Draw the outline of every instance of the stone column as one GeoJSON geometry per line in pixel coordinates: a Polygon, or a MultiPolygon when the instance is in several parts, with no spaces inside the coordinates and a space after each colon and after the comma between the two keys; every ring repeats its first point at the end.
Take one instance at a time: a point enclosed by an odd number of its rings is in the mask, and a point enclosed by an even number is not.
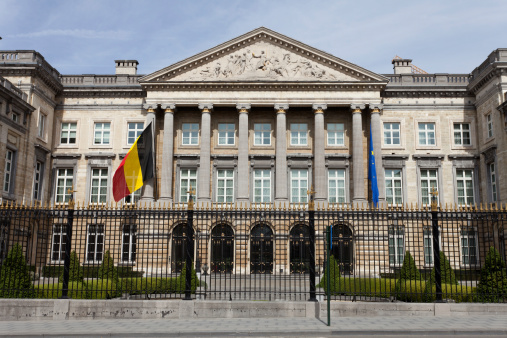
{"type": "Polygon", "coordinates": [[[314,135],[314,159],[313,163],[314,181],[315,201],[325,201],[327,197],[327,192],[325,158],[325,138],[324,115],[324,110],[328,108],[326,104],[313,104],[312,108],[314,111],[314,125],[315,130],[314,135]]]}
{"type": "Polygon", "coordinates": [[[173,167],[174,137],[174,118],[175,104],[162,104],[161,107],[164,111],[164,125],[163,148],[162,156],[161,175],[161,189],[160,200],[172,202],[173,167]]]}
{"type": "Polygon", "coordinates": [[[287,104],[275,104],[274,108],[275,108],[277,116],[276,129],[276,157],[275,168],[276,172],[275,179],[275,201],[282,202],[288,201],[287,186],[287,146],[286,123],[286,111],[290,106],[287,104]]]}
{"type": "Polygon", "coordinates": [[[213,105],[211,104],[199,104],[198,106],[202,113],[201,120],[201,141],[200,152],[199,169],[197,193],[197,200],[203,202],[211,201],[210,191],[211,169],[211,160],[210,156],[211,150],[211,118],[210,116],[213,105]]]}
{"type": "Polygon", "coordinates": [[[364,182],[364,162],[363,151],[364,147],[363,140],[362,112],[361,110],[365,108],[365,104],[352,104],[351,108],[353,116],[352,137],[352,151],[353,173],[353,182],[354,192],[352,202],[362,204],[366,202],[364,182]]]}
{"type": "MultiPolygon", "coordinates": [[[[156,123],[156,115],[155,111],[158,105],[156,104],[146,104],[142,107],[147,111],[146,120],[146,126],[152,123],[153,150],[154,153],[156,153],[156,131],[155,127],[156,123]]],[[[150,202],[154,201],[154,194],[156,178],[156,164],[154,161],[154,168],[155,174],[153,178],[146,181],[143,186],[142,191],[141,201],[150,202]]]]}
{"type": "Polygon", "coordinates": [[[248,153],[249,148],[248,135],[248,113],[251,107],[250,104],[237,104],[236,108],[238,109],[239,113],[239,119],[238,136],[239,140],[238,145],[238,183],[239,181],[238,188],[237,201],[242,202],[247,202],[249,199],[249,183],[250,181],[249,176],[248,153]]]}
{"type": "Polygon", "coordinates": [[[385,202],[385,174],[383,166],[382,156],[381,149],[381,125],[380,114],[384,104],[370,104],[369,107],[371,111],[371,127],[373,144],[375,161],[377,178],[377,182],[379,193],[379,205],[385,202]]]}

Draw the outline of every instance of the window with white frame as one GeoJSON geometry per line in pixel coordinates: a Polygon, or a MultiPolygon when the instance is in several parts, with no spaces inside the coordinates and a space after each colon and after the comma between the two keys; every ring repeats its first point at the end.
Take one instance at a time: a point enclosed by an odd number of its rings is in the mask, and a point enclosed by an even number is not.
{"type": "Polygon", "coordinates": [[[388,146],[389,145],[400,145],[400,123],[392,122],[386,122],[383,124],[384,128],[384,145],[388,146]]]}
{"type": "Polygon", "coordinates": [[[293,146],[306,146],[308,143],[308,125],[305,123],[292,123],[291,125],[290,123],[291,139],[290,144],[293,146]]]}
{"type": "Polygon", "coordinates": [[[476,230],[472,228],[468,228],[461,231],[461,251],[462,255],[461,256],[463,265],[473,265],[477,264],[478,260],[477,234],[476,230]]]}
{"type": "Polygon", "coordinates": [[[180,202],[188,203],[189,197],[189,192],[191,188],[194,192],[192,195],[192,198],[195,202],[195,197],[197,189],[197,169],[180,169],[180,202]]]}
{"type": "Polygon", "coordinates": [[[385,169],[385,179],[386,199],[387,203],[393,205],[403,205],[403,195],[402,186],[403,188],[402,179],[402,169],[385,169]]]}
{"type": "Polygon", "coordinates": [[[111,129],[110,128],[111,126],[109,122],[96,122],[94,126],[94,145],[109,145],[110,143],[110,133],[111,129]]]}
{"type": "Polygon", "coordinates": [[[104,235],[104,225],[100,224],[88,224],[87,241],[87,253],[86,260],[89,262],[101,262],[103,257],[104,235]]]}
{"type": "Polygon", "coordinates": [[[308,190],[308,169],[291,169],[290,173],[291,187],[290,186],[291,192],[291,202],[296,203],[306,203],[308,200],[307,192],[308,190]]]}
{"type": "Polygon", "coordinates": [[[344,146],[344,124],[342,123],[328,123],[327,126],[327,142],[328,146],[344,146]]]}
{"type": "MultiPolygon", "coordinates": [[[[423,229],[424,261],[425,266],[433,266],[434,262],[433,247],[433,232],[431,227],[427,227],[423,229]]],[[[439,237],[439,247],[441,250],[441,234],[439,237]]],[[[440,233],[440,229],[439,227],[439,231],[440,233]]]]}
{"type": "Polygon", "coordinates": [[[142,122],[129,122],[128,125],[128,129],[127,144],[130,145],[134,144],[137,139],[142,133],[144,129],[144,123],[142,122]]]}
{"type": "Polygon", "coordinates": [[[134,204],[138,202],[140,200],[141,196],[142,189],[140,188],[138,189],[129,195],[123,198],[125,199],[123,200],[125,204],[134,204]]]}
{"type": "Polygon", "coordinates": [[[54,224],[53,227],[52,237],[51,254],[51,260],[54,262],[63,262],[65,255],[65,248],[67,240],[66,225],[64,224],[54,224]]]}
{"type": "Polygon", "coordinates": [[[37,137],[45,139],[45,135],[46,119],[47,119],[46,115],[41,112],[39,112],[38,131],[37,137]]]}
{"type": "Polygon", "coordinates": [[[36,200],[41,200],[42,178],[43,163],[40,161],[36,161],[34,176],[33,193],[33,199],[36,200]]]}
{"type": "Polygon", "coordinates": [[[330,203],[346,203],[345,177],[345,169],[328,169],[328,197],[330,203]]]}
{"type": "Polygon", "coordinates": [[[13,181],[14,165],[14,161],[15,153],[13,150],[7,149],[6,152],[5,160],[4,173],[4,178],[3,191],[9,194],[12,190],[13,181]]]}
{"type": "Polygon", "coordinates": [[[491,113],[486,116],[487,124],[487,132],[488,138],[494,137],[493,136],[493,128],[492,115],[491,113]]]}
{"type": "MultiPolygon", "coordinates": [[[[433,188],[438,190],[438,169],[420,169],[420,179],[421,197],[421,201],[422,205],[429,205],[431,202],[431,197],[432,197],[431,193],[433,188]]],[[[437,194],[437,204],[439,203],[437,194]]]]}
{"type": "Polygon", "coordinates": [[[271,145],[271,124],[269,123],[255,123],[254,126],[254,145],[257,146],[267,146],[271,145]]]}
{"type": "Polygon", "coordinates": [[[267,169],[256,169],[253,171],[254,177],[254,184],[253,199],[255,203],[266,203],[271,202],[271,170],[267,169]]]}
{"type": "Polygon", "coordinates": [[[73,168],[61,168],[57,170],[56,184],[55,203],[67,203],[71,197],[71,193],[68,192],[69,189],[72,189],[73,183],[73,168]]]}
{"type": "Polygon", "coordinates": [[[183,123],[182,126],[182,145],[198,145],[199,141],[199,124],[197,123],[183,123]]]}
{"type": "Polygon", "coordinates": [[[108,180],[108,168],[92,168],[91,173],[91,178],[90,201],[92,203],[103,203],[107,202],[108,180]]]}
{"type": "Polygon", "coordinates": [[[122,243],[122,262],[127,263],[135,263],[136,259],[136,253],[137,231],[137,226],[134,224],[123,224],[122,243]]]}
{"type": "Polygon", "coordinates": [[[496,173],[496,169],[494,161],[493,163],[488,164],[489,174],[489,179],[491,195],[491,200],[493,203],[497,202],[497,190],[496,173]]]}
{"type": "Polygon", "coordinates": [[[474,192],[473,173],[473,169],[457,169],[456,172],[457,197],[459,205],[474,205],[474,192]]]}
{"type": "Polygon", "coordinates": [[[231,123],[219,123],[218,126],[218,144],[221,145],[234,145],[235,143],[235,124],[231,123]]]}
{"type": "Polygon", "coordinates": [[[435,133],[435,123],[419,123],[418,126],[419,145],[422,146],[432,146],[436,144],[435,133]]]}
{"type": "Polygon", "coordinates": [[[217,181],[216,198],[217,202],[234,202],[234,171],[231,169],[218,169],[217,172],[217,181]]]}
{"type": "Polygon", "coordinates": [[[468,123],[455,123],[453,124],[454,132],[454,144],[458,146],[470,146],[471,144],[471,133],[470,124],[468,123]]]}
{"type": "Polygon", "coordinates": [[[61,125],[61,131],[60,144],[65,145],[76,144],[77,123],[75,122],[63,122],[61,125]]]}
{"type": "Polygon", "coordinates": [[[401,226],[389,226],[389,244],[388,242],[389,249],[389,261],[390,265],[398,266],[403,264],[404,256],[404,228],[401,226]]]}

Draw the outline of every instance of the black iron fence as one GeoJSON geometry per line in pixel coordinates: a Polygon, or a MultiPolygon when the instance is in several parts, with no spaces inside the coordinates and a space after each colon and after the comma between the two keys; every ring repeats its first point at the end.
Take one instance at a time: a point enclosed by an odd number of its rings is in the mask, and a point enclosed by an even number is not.
{"type": "Polygon", "coordinates": [[[0,297],[35,298],[58,298],[63,297],[92,299],[115,298],[146,299],[163,298],[243,300],[320,300],[329,299],[377,301],[429,302],[443,300],[459,302],[504,302],[507,298],[507,282],[504,226],[507,220],[507,211],[503,209],[438,209],[389,208],[384,210],[360,209],[342,205],[317,206],[316,210],[308,210],[307,205],[274,206],[270,205],[201,205],[189,210],[186,205],[138,207],[87,206],[49,208],[3,205],[0,209],[0,297]]]}

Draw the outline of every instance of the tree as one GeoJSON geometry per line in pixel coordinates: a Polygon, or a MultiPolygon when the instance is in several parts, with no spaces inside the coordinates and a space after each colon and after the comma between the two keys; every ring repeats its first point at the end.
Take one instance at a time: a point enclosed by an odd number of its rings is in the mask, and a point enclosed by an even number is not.
{"type": "Polygon", "coordinates": [[[422,276],[417,268],[415,261],[409,251],[406,251],[402,267],[400,272],[400,276],[396,284],[395,289],[397,299],[407,301],[411,299],[411,295],[406,293],[408,288],[409,293],[417,292],[418,289],[416,284],[413,285],[410,281],[414,280],[419,281],[423,280],[422,276]],[[404,291],[402,295],[402,286],[404,291]],[[412,286],[414,286],[414,290],[412,290],[412,286]]]}
{"type": "Polygon", "coordinates": [[[23,253],[23,249],[20,244],[16,243],[11,249],[8,254],[2,265],[0,273],[0,297],[9,298],[31,298],[34,296],[34,292],[28,267],[23,253]]]}
{"type": "MultiPolygon", "coordinates": [[[[458,285],[458,282],[455,274],[451,267],[449,260],[448,260],[445,255],[441,250],[440,255],[440,260],[441,280],[441,284],[458,285]]],[[[434,266],[431,272],[429,280],[426,283],[424,292],[426,301],[431,301],[434,299],[433,288],[435,285],[435,272],[436,266],[434,266]]]]}
{"type": "MultiPolygon", "coordinates": [[[[75,251],[72,251],[70,255],[69,279],[69,282],[75,281],[79,281],[82,282],[83,280],[83,271],[80,265],[79,257],[75,251]]],[[[60,282],[63,282],[63,270],[62,273],[59,278],[60,282]]]]}
{"type": "Polygon", "coordinates": [[[114,265],[114,261],[110,254],[109,250],[105,252],[101,266],[99,268],[98,273],[98,277],[101,279],[109,279],[115,282],[116,283],[118,283],[119,279],[118,272],[115,266],[114,265]]]}
{"type": "Polygon", "coordinates": [[[484,302],[496,302],[507,298],[507,277],[506,266],[499,252],[493,247],[491,247],[486,257],[484,266],[481,270],[480,280],[476,291],[478,296],[478,300],[484,302]]]}
{"type": "MultiPolygon", "coordinates": [[[[336,291],[337,287],[339,284],[339,280],[341,276],[340,271],[340,269],[338,263],[334,257],[333,255],[330,255],[329,261],[330,279],[330,290],[331,292],[336,291]]],[[[324,288],[324,290],[327,290],[327,266],[326,264],[326,269],[321,280],[321,281],[318,286],[324,288]]]]}

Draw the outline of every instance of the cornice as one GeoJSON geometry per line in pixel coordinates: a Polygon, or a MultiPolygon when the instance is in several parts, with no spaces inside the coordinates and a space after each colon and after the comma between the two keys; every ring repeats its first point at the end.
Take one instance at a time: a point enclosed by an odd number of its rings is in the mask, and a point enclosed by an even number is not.
{"type": "Polygon", "coordinates": [[[21,133],[26,134],[28,130],[27,128],[13,121],[9,118],[2,114],[0,116],[0,121],[4,123],[10,127],[15,129],[21,133]]]}
{"type": "Polygon", "coordinates": [[[430,98],[438,98],[455,97],[459,98],[468,97],[473,97],[474,95],[466,89],[456,90],[441,90],[443,89],[430,90],[425,87],[423,91],[419,88],[415,88],[411,89],[407,88],[389,88],[381,93],[381,97],[388,98],[396,97],[413,98],[427,97],[430,98]]]}
{"type": "Polygon", "coordinates": [[[0,74],[10,76],[24,76],[37,77],[41,79],[45,84],[55,92],[55,94],[59,94],[63,89],[63,87],[59,80],[57,80],[54,76],[50,74],[41,66],[35,64],[31,65],[30,64],[26,65],[9,65],[11,64],[1,67],[0,68],[0,74]]]}
{"type": "Polygon", "coordinates": [[[140,104],[108,104],[110,105],[104,104],[60,104],[55,107],[55,111],[59,111],[64,110],[64,111],[75,110],[89,110],[93,111],[102,110],[109,110],[107,111],[116,110],[129,110],[142,111],[144,105],[140,104]]]}
{"type": "Polygon", "coordinates": [[[125,97],[138,98],[142,98],[146,97],[146,92],[139,87],[137,88],[114,89],[106,88],[90,88],[82,89],[84,88],[75,89],[71,89],[67,88],[61,93],[60,97],[70,98],[73,97],[111,97],[116,98],[120,97],[125,98],[125,97]]]}
{"type": "Polygon", "coordinates": [[[477,79],[472,80],[469,85],[469,89],[472,93],[476,94],[479,90],[492,80],[493,78],[502,76],[507,74],[507,68],[505,68],[507,65],[506,63],[497,63],[489,65],[490,70],[486,72],[477,79]],[[504,66],[500,69],[499,66],[504,66]]]}

